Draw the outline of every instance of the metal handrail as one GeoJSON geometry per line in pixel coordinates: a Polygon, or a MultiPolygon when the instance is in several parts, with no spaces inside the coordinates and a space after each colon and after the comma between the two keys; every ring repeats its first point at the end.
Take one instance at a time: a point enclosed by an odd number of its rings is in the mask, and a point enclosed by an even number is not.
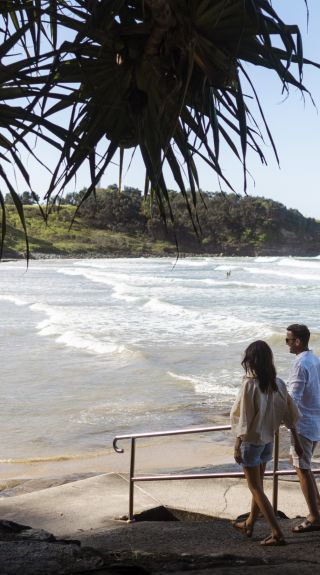
{"type": "MultiPolygon", "coordinates": [[[[113,441],[113,448],[118,453],[124,453],[124,449],[118,447],[117,442],[130,439],[131,443],[129,481],[129,503],[128,522],[133,522],[134,492],[134,482],[152,481],[202,479],[211,478],[245,478],[244,472],[222,472],[208,473],[186,474],[174,474],[140,475],[134,476],[136,439],[179,435],[194,433],[199,433],[231,430],[231,425],[223,425],[221,426],[216,426],[196,428],[189,428],[163,431],[153,432],[148,432],[126,435],[120,435],[115,437],[113,441]]],[[[279,431],[276,431],[274,438],[273,471],[265,471],[265,476],[273,476],[273,482],[272,504],[275,513],[277,513],[278,505],[278,481],[279,475],[296,475],[295,469],[283,470],[278,470],[279,454],[279,431]]],[[[320,469],[313,469],[312,472],[316,474],[320,474],[320,469]]]]}
{"type": "Polygon", "coordinates": [[[230,430],[232,425],[223,425],[221,426],[208,427],[194,428],[190,428],[171,430],[155,432],[144,432],[139,434],[135,434],[125,435],[116,436],[113,441],[113,447],[115,451],[119,453],[123,453],[125,451],[122,449],[117,447],[117,441],[123,440],[135,438],[135,439],[139,438],[156,437],[164,436],[179,435],[193,433],[197,433],[213,431],[217,431],[230,430]]]}

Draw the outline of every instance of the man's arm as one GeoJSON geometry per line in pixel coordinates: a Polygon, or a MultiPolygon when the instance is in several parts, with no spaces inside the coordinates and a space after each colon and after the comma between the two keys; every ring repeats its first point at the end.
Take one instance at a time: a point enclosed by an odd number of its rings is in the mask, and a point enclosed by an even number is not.
{"type": "Polygon", "coordinates": [[[290,395],[295,402],[298,408],[301,401],[304,391],[307,380],[307,374],[305,369],[298,363],[294,365],[288,381],[288,391],[290,395]]]}

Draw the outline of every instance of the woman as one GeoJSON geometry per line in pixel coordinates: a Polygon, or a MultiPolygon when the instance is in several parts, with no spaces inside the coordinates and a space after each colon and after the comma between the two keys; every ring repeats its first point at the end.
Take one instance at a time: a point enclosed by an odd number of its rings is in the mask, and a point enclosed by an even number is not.
{"type": "Polygon", "coordinates": [[[296,452],[303,454],[295,428],[296,421],[299,417],[298,409],[288,394],[285,383],[277,377],[271,349],[266,342],[259,340],[250,344],[246,350],[242,364],[245,371],[242,386],[230,414],[232,428],[236,436],[234,456],[236,462],[243,465],[245,476],[252,495],[251,511],[246,521],[240,522],[234,521],[233,526],[247,536],[251,537],[256,519],[261,511],[271,528],[271,535],[262,541],[262,545],[285,545],[285,540],[272,507],[263,489],[263,478],[267,462],[272,459],[274,433],[282,422],[291,430],[296,452]]]}

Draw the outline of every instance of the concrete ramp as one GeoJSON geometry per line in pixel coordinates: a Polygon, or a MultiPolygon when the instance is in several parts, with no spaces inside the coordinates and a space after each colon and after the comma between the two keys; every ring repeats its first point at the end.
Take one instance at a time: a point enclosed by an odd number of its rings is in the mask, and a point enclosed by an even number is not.
{"type": "MultiPolygon", "coordinates": [[[[0,518],[10,520],[48,531],[59,537],[75,537],[83,531],[106,529],[123,523],[114,519],[128,513],[128,500],[129,484],[127,478],[119,474],[104,474],[78,481],[25,494],[0,499],[0,518]]],[[[159,502],[152,496],[139,489],[135,489],[135,496],[136,509],[138,512],[158,506],[159,502]]]]}
{"type": "MultiPolygon", "coordinates": [[[[128,514],[129,483],[126,474],[109,473],[25,494],[0,499],[0,518],[43,529],[59,537],[77,538],[85,531],[100,531],[123,526],[124,522],[116,519],[128,514]]],[[[232,519],[249,510],[251,497],[244,479],[216,479],[142,482],[134,484],[134,510],[135,514],[161,506],[188,511],[188,513],[228,519],[232,519]]],[[[279,509],[291,518],[306,514],[306,506],[298,482],[286,481],[279,481],[279,509]]],[[[266,479],[265,486],[267,495],[272,498],[272,481],[266,479]]]]}

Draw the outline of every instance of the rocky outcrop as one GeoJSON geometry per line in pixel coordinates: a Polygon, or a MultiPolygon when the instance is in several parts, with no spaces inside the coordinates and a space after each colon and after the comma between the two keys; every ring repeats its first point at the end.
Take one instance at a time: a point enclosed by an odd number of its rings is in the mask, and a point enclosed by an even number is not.
{"type": "Polygon", "coordinates": [[[58,540],[51,534],[41,529],[36,529],[10,521],[0,520],[0,571],[2,575],[70,575],[74,573],[91,573],[104,566],[105,562],[98,551],[88,548],[82,548],[80,542],[72,540],[58,540]]]}

